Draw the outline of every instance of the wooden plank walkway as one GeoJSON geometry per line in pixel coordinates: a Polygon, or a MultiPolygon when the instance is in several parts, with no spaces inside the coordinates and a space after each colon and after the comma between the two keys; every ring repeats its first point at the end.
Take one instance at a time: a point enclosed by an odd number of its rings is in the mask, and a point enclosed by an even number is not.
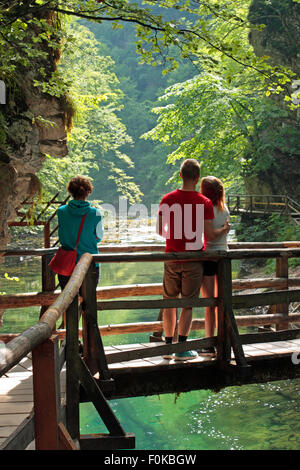
{"type": "Polygon", "coordinates": [[[0,380],[0,445],[2,445],[6,440],[26,418],[31,413],[33,406],[32,370],[31,358],[25,357],[12,369],[4,376],[0,380]]]}
{"type": "MultiPolygon", "coordinates": [[[[300,357],[300,339],[295,339],[293,340],[251,344],[243,346],[245,357],[249,359],[273,359],[281,357],[291,356],[293,352],[299,352],[299,359],[300,357]]],[[[216,361],[216,358],[209,355],[200,355],[195,359],[184,361],[167,360],[160,357],[154,357],[134,360],[125,362],[109,364],[109,369],[117,373],[127,369],[146,368],[148,370],[159,367],[164,369],[169,366],[173,368],[180,367],[184,364],[195,365],[195,364],[199,365],[216,361]]],[[[128,350],[126,349],[137,349],[151,347],[162,344],[161,342],[157,343],[149,343],[131,344],[105,347],[106,355],[128,350]]]]}
{"type": "MultiPolygon", "coordinates": [[[[0,448],[4,446],[6,441],[29,416],[33,408],[33,398],[32,365],[30,355],[21,360],[21,362],[13,368],[4,376],[0,380],[0,448]]],[[[131,374],[132,378],[142,373],[147,380],[151,380],[149,373],[154,372],[163,372],[162,376],[166,376],[165,371],[171,372],[177,370],[180,374],[184,369],[187,373],[193,371],[194,376],[196,370],[203,370],[213,366],[215,371],[216,363],[216,359],[211,356],[200,355],[197,359],[186,361],[167,360],[160,357],[154,357],[135,360],[126,362],[109,364],[109,369],[115,379],[131,374]]],[[[272,360],[288,359],[292,366],[291,356],[294,352],[298,353],[296,357],[300,358],[300,339],[294,339],[294,340],[265,343],[259,343],[244,345],[244,350],[247,360],[250,365],[261,363],[267,360],[272,360]]],[[[153,347],[156,343],[142,343],[140,344],[129,344],[105,347],[105,352],[108,354],[118,353],[130,349],[153,347]]],[[[65,385],[65,371],[63,370],[61,375],[62,395],[64,395],[65,385]]],[[[114,397],[122,396],[122,392],[118,390],[114,397]]],[[[246,381],[244,383],[253,383],[253,381],[246,381]]],[[[289,378],[282,375],[282,379],[289,378]]]]}

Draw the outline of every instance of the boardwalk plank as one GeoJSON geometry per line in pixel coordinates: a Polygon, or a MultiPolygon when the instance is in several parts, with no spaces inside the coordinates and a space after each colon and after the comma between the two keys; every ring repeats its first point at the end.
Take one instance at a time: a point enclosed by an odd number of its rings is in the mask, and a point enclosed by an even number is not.
{"type": "Polygon", "coordinates": [[[23,381],[27,379],[30,379],[32,375],[32,373],[33,372],[24,370],[22,371],[10,371],[10,372],[6,374],[6,378],[11,378],[18,379],[21,381],[23,381]]]}
{"type": "Polygon", "coordinates": [[[23,381],[23,382],[17,379],[11,378],[1,378],[0,383],[0,394],[15,390],[21,390],[32,389],[32,379],[31,377],[29,382],[29,380],[23,381]]]}
{"type": "Polygon", "coordinates": [[[26,402],[31,402],[32,404],[33,398],[33,394],[31,393],[26,394],[22,393],[18,394],[13,394],[0,395],[0,403],[7,403],[26,402]]]}
{"type": "MultiPolygon", "coordinates": [[[[19,426],[23,421],[26,415],[27,414],[21,413],[23,414],[6,414],[0,415],[0,420],[1,426],[19,426]]],[[[29,414],[28,412],[27,415],[29,414]]]]}
{"type": "Polygon", "coordinates": [[[109,370],[112,369],[116,369],[125,368],[129,367],[127,365],[127,363],[115,363],[110,365],[109,366],[109,370]]]}
{"type": "Polygon", "coordinates": [[[26,367],[21,364],[17,364],[17,365],[13,367],[10,371],[6,373],[6,376],[10,376],[10,375],[18,372],[21,373],[29,374],[30,372],[26,367]]]}
{"type": "Polygon", "coordinates": [[[32,408],[32,403],[23,402],[19,402],[13,403],[8,402],[6,403],[0,403],[0,415],[2,414],[6,414],[10,413],[13,414],[17,414],[22,413],[22,414],[31,412],[32,408]]]}
{"type": "Polygon", "coordinates": [[[0,438],[6,438],[10,436],[14,431],[16,428],[16,426],[0,426],[0,438]]]}

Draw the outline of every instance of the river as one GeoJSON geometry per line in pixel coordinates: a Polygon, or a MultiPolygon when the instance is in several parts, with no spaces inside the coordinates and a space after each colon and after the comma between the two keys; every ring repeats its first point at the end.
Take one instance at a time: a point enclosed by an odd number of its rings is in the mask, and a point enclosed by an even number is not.
{"type": "MultiPolygon", "coordinates": [[[[174,394],[113,400],[110,403],[125,431],[134,433],[136,437],[136,449],[150,450],[299,450],[300,423],[298,418],[300,410],[300,380],[289,380],[262,384],[226,388],[217,393],[209,390],[203,390],[183,393],[178,396],[174,394]]],[[[40,258],[10,258],[0,265],[1,292],[11,293],[41,291],[40,258]],[[5,272],[11,277],[18,277],[19,281],[5,279],[5,272]]],[[[161,282],[163,268],[161,263],[126,263],[122,264],[102,264],[101,271],[100,286],[108,285],[161,282]]],[[[32,307],[7,311],[3,318],[2,333],[19,332],[36,323],[40,309],[32,307]]],[[[144,311],[99,312],[99,324],[122,323],[141,320],[146,321],[156,320],[158,312],[154,310],[144,311]]],[[[103,432],[107,431],[92,404],[85,403],[81,405],[81,434],[103,432]]],[[[137,334],[105,337],[103,341],[105,345],[148,341],[149,334],[137,334]]],[[[195,309],[193,317],[203,317],[203,309],[195,309]]],[[[233,265],[233,277],[237,276],[238,266],[233,265]]]]}

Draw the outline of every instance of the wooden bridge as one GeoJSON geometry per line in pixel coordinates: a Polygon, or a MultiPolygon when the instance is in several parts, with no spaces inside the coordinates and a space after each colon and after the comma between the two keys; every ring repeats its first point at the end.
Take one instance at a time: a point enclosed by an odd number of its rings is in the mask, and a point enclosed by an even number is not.
{"type": "Polygon", "coordinates": [[[298,226],[300,223],[300,204],[288,196],[284,195],[253,195],[231,194],[227,194],[227,205],[231,214],[234,215],[241,215],[245,214],[260,217],[272,214],[283,214],[291,217],[291,218],[298,226]]]}
{"type": "MultiPolygon", "coordinates": [[[[43,236],[44,248],[50,248],[53,237],[54,237],[58,230],[57,221],[51,229],[51,225],[55,218],[58,207],[59,207],[67,203],[71,196],[70,195],[66,196],[63,200],[59,200],[60,193],[58,192],[48,201],[36,201],[29,198],[25,199],[21,204],[21,208],[17,211],[15,220],[9,222],[8,226],[22,227],[27,226],[43,226],[43,236]]],[[[58,237],[51,245],[56,246],[58,243],[58,237]]]]}
{"type": "MultiPolygon", "coordinates": [[[[129,246],[103,246],[99,255],[84,254],[77,265],[68,284],[61,293],[55,291],[55,279],[47,264],[56,249],[3,252],[3,256],[42,256],[43,292],[0,296],[0,309],[38,305],[42,307],[39,322],[20,334],[0,335],[0,339],[5,345],[0,348],[0,388],[2,392],[0,406],[1,450],[24,449],[33,441],[36,449],[129,449],[135,446],[134,429],[124,430],[109,405],[109,400],[113,398],[180,392],[205,388],[218,390],[222,387],[296,378],[300,377],[300,328],[288,328],[300,321],[300,312],[289,313],[289,304],[300,301],[300,278],[289,277],[287,259],[300,256],[300,242],[231,244],[228,252],[208,253],[164,253],[164,247],[159,245],[129,246]],[[214,259],[218,261],[218,298],[161,300],[162,284],[95,287],[95,263],[160,262],[167,260],[192,260],[214,259]],[[210,305],[218,306],[218,327],[216,337],[190,339],[185,343],[166,344],[161,341],[138,344],[103,347],[102,336],[126,333],[149,332],[155,340],[162,331],[162,321],[157,321],[126,324],[98,325],[98,311],[130,309],[161,309],[169,307],[201,307],[210,305]],[[276,259],[276,276],[272,278],[232,280],[231,261],[255,258],[276,259]],[[79,404],[84,401],[92,401],[107,429],[108,433],[81,435],[79,425],[79,404]],[[217,350],[216,358],[201,356],[197,359],[179,363],[162,359],[163,354],[197,348],[215,346],[217,350]],[[272,312],[264,315],[238,315],[238,309],[247,309],[261,305],[272,305],[272,312]],[[239,327],[274,325],[273,331],[241,334],[239,327]],[[237,291],[259,288],[269,289],[265,292],[246,294],[237,291]],[[21,417],[15,426],[8,416],[20,413],[21,417]],[[78,337],[83,339],[83,352],[79,352],[78,337]],[[63,328],[57,328],[62,316],[66,318],[63,328]],[[139,299],[121,300],[125,297],[137,297],[139,299]],[[145,300],[138,297],[156,296],[145,300]],[[83,324],[79,329],[80,316],[83,324]]],[[[204,329],[204,319],[193,319],[193,330],[204,329]]]]}

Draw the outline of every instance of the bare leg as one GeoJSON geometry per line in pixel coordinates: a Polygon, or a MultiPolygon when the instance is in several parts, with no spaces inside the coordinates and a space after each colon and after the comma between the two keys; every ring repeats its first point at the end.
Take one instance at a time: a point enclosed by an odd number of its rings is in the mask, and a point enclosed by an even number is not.
{"type": "Polygon", "coordinates": [[[179,335],[184,336],[188,336],[190,331],[192,320],[192,308],[183,308],[180,315],[178,327],[178,331],[179,335]]]}
{"type": "MultiPolygon", "coordinates": [[[[215,326],[215,307],[206,307],[205,310],[205,333],[206,337],[210,337],[214,336],[215,326]]],[[[212,297],[214,297],[215,287],[215,276],[204,276],[203,278],[202,289],[202,296],[207,298],[212,297]]]]}
{"type": "Polygon", "coordinates": [[[163,314],[163,318],[164,332],[166,337],[173,337],[174,335],[176,324],[176,308],[165,308],[163,314]]]}

